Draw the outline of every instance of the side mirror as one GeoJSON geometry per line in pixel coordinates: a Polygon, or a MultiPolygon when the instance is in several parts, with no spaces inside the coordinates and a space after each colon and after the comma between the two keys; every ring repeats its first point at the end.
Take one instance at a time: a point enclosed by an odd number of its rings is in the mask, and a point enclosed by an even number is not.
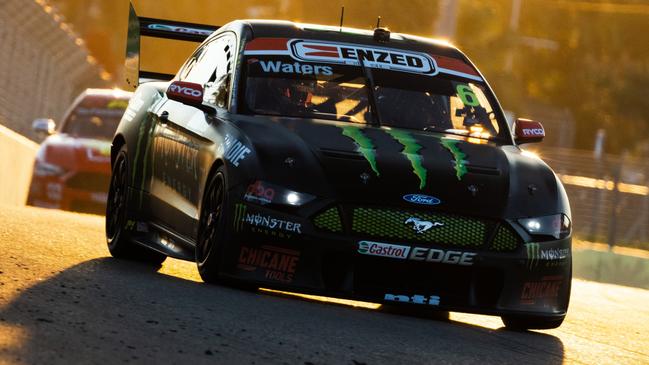
{"type": "Polygon", "coordinates": [[[36,134],[39,138],[43,139],[50,135],[54,134],[56,127],[54,120],[45,118],[35,119],[32,123],[32,129],[36,134]]]}
{"type": "Polygon", "coordinates": [[[169,99],[202,109],[203,105],[204,89],[202,85],[188,82],[175,81],[170,84],[167,90],[166,94],[169,99]]]}
{"type": "Polygon", "coordinates": [[[541,123],[527,119],[518,118],[515,123],[515,142],[519,144],[541,142],[545,136],[545,131],[541,123]]]}

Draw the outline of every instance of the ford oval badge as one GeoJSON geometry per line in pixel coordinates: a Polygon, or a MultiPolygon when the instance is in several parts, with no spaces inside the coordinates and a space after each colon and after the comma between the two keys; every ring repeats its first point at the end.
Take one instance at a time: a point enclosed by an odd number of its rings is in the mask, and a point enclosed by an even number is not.
{"type": "Polygon", "coordinates": [[[409,194],[403,196],[403,199],[408,202],[416,204],[427,205],[437,205],[441,203],[441,200],[435,197],[421,194],[409,194]]]}

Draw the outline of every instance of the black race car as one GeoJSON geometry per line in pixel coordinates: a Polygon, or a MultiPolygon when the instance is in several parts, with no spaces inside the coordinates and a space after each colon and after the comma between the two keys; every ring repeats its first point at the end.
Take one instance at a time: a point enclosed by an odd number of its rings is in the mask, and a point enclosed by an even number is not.
{"type": "Polygon", "coordinates": [[[131,10],[127,61],[129,82],[135,87],[139,79],[163,80],[139,84],[111,144],[112,175],[106,219],[107,244],[113,256],[161,263],[167,256],[196,261],[201,276],[207,283],[226,278],[245,284],[374,301],[392,305],[500,315],[511,328],[553,328],[560,325],[567,311],[571,281],[571,216],[567,196],[556,174],[538,158],[519,149],[521,143],[540,141],[546,132],[538,122],[518,119],[513,134],[488,83],[466,56],[452,46],[429,39],[377,29],[371,31],[278,21],[234,21],[221,27],[140,18],[131,10]],[[203,42],[175,76],[139,70],[140,35],[203,42]]]}

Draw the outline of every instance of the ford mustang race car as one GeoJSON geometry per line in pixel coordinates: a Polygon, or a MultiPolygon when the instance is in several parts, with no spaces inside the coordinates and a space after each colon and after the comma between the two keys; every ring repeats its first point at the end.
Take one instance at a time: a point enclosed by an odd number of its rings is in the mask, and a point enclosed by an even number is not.
{"type": "Polygon", "coordinates": [[[571,281],[571,214],[565,190],[554,172],[537,157],[518,148],[520,144],[540,141],[546,133],[540,123],[518,119],[512,132],[488,83],[467,57],[453,46],[425,38],[393,33],[381,27],[371,31],[278,21],[234,21],[221,27],[139,18],[131,8],[128,48],[128,81],[135,87],[140,79],[162,79],[140,84],[115,134],[111,150],[112,174],[106,218],[107,245],[113,256],[147,261],[159,265],[167,256],[196,261],[202,280],[212,283],[227,278],[243,284],[380,302],[391,306],[500,315],[507,327],[522,329],[559,327],[567,311],[571,281]],[[140,36],[202,42],[175,76],[139,70],[140,36]]]}
{"type": "Polygon", "coordinates": [[[41,119],[34,121],[33,127],[37,132],[48,136],[40,146],[36,156],[27,204],[41,207],[77,211],[104,215],[111,170],[110,159],[110,148],[113,135],[128,103],[131,93],[119,90],[89,89],[77,97],[63,117],[62,122],[57,131],[53,121],[41,119]]]}

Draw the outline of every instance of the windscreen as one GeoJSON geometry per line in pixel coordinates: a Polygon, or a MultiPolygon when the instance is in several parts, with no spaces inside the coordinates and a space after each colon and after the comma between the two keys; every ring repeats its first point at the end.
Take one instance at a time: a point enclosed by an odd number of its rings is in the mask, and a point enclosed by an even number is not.
{"type": "MultiPolygon", "coordinates": [[[[481,138],[495,138],[506,128],[504,121],[500,121],[494,110],[495,102],[486,85],[477,72],[469,65],[458,59],[393,49],[303,40],[286,40],[286,50],[277,49],[271,50],[263,49],[263,42],[258,42],[246,50],[245,106],[248,112],[255,114],[334,120],[360,124],[372,124],[378,122],[382,126],[465,135],[481,138]],[[359,58],[363,59],[365,67],[360,67],[359,58]],[[377,110],[372,110],[373,99],[377,110]],[[369,89],[373,84],[373,94],[369,89]]],[[[282,41],[265,42],[275,48],[281,48],[282,41]]]]}
{"type": "Polygon", "coordinates": [[[85,138],[103,140],[111,140],[114,134],[128,104],[128,100],[122,99],[94,98],[90,97],[75,107],[63,124],[61,132],[77,138],[85,138]]]}

